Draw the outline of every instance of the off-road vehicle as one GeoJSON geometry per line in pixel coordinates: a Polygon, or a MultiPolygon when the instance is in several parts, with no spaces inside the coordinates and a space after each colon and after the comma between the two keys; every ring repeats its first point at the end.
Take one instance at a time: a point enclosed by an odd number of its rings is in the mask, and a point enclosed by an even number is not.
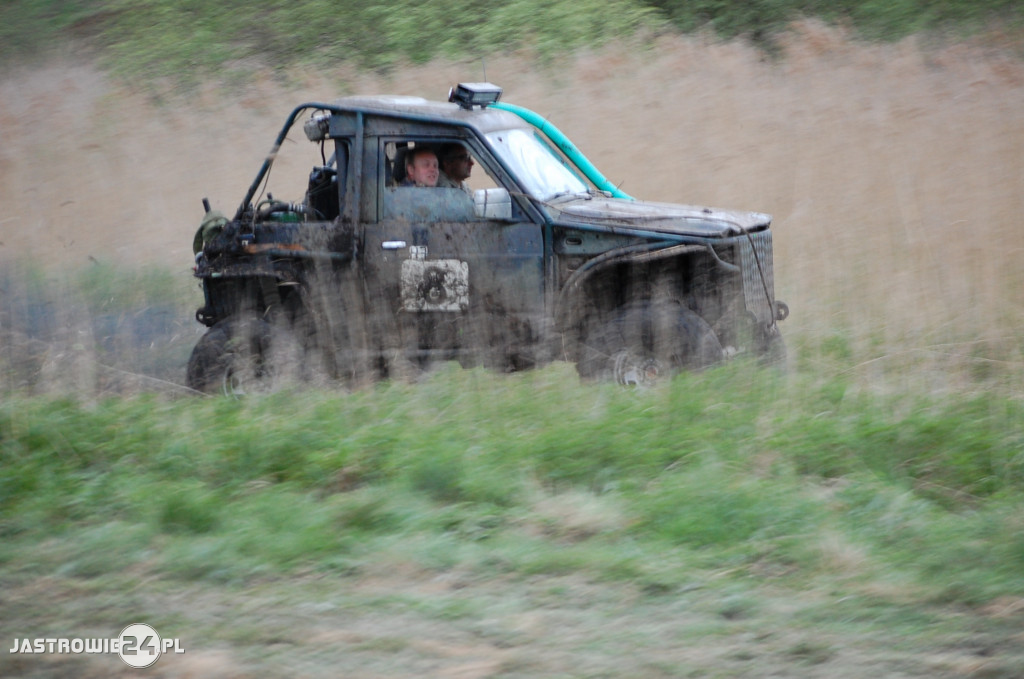
{"type": "Polygon", "coordinates": [[[501,89],[488,83],[461,83],[443,103],[402,96],[351,96],[329,103],[305,103],[293,109],[236,212],[229,220],[209,207],[193,243],[205,300],[195,317],[208,328],[188,361],[188,385],[202,391],[243,391],[275,381],[287,370],[304,377],[367,380],[418,370],[430,361],[451,360],[503,370],[521,369],[554,360],[572,361],[581,375],[632,384],[649,382],[684,369],[700,369],[742,353],[770,359],[784,352],[776,323],[789,312],[774,296],[770,215],[634,200],[609,183],[555,127],[533,112],[500,101],[501,89]],[[404,160],[415,149],[442,150],[455,143],[475,161],[467,184],[444,188],[407,185],[404,160]]]}

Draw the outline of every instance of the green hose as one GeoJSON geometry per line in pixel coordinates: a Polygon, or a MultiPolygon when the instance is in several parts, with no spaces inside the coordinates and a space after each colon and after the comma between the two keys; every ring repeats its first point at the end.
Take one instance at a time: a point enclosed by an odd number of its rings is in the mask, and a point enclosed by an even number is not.
{"type": "Polygon", "coordinates": [[[607,191],[614,197],[633,200],[632,197],[618,189],[615,185],[602,175],[598,169],[579,151],[566,135],[540,115],[526,108],[502,102],[495,102],[489,107],[514,113],[535,127],[547,137],[575,164],[598,189],[607,191]]]}

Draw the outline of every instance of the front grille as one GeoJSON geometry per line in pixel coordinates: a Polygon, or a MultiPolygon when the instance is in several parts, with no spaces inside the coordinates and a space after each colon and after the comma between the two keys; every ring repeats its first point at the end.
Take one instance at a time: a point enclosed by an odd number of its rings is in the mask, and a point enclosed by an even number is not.
{"type": "Polygon", "coordinates": [[[757,319],[760,323],[770,324],[774,317],[773,307],[774,291],[772,249],[772,235],[770,229],[739,238],[739,245],[746,307],[757,319]],[[767,297],[765,292],[767,286],[767,297]]]}

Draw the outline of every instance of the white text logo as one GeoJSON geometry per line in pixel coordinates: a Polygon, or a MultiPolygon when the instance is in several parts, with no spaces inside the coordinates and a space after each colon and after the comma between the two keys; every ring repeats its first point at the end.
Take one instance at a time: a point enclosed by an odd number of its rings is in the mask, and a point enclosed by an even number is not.
{"type": "Polygon", "coordinates": [[[178,639],[162,639],[153,627],[142,623],[137,623],[126,626],[117,638],[93,638],[89,639],[75,638],[16,638],[9,652],[13,654],[41,654],[45,653],[98,654],[115,653],[127,664],[131,667],[139,669],[153,665],[164,652],[184,653],[178,639]]]}

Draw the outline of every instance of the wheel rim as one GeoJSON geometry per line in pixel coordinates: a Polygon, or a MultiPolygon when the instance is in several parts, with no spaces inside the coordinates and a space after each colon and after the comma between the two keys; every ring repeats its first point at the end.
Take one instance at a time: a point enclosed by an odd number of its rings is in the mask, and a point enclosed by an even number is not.
{"type": "Polygon", "coordinates": [[[610,379],[615,383],[627,386],[644,386],[667,381],[680,371],[689,370],[699,371],[720,361],[723,356],[721,346],[713,330],[699,315],[680,304],[667,302],[660,304],[634,304],[621,308],[612,318],[584,326],[576,367],[582,377],[610,379]]]}
{"type": "Polygon", "coordinates": [[[665,368],[662,362],[656,358],[639,356],[630,351],[625,350],[617,353],[612,357],[612,373],[614,381],[618,384],[625,386],[650,386],[657,383],[662,376],[666,374],[665,368]]]}
{"type": "Polygon", "coordinates": [[[273,374],[258,362],[250,360],[251,364],[243,367],[238,366],[239,358],[236,354],[233,360],[229,361],[222,378],[222,392],[227,396],[238,398],[256,394],[269,393],[273,391],[273,374]]]}

